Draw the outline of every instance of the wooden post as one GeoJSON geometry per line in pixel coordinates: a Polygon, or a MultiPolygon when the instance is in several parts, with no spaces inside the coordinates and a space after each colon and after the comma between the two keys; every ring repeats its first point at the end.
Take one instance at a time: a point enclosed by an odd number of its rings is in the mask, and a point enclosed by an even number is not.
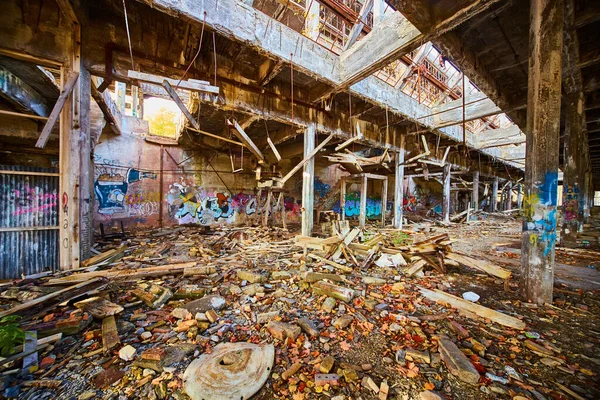
{"type": "Polygon", "coordinates": [[[132,85],[131,88],[132,108],[132,116],[137,117],[139,117],[139,93],[138,86],[132,85]]]}
{"type": "Polygon", "coordinates": [[[164,175],[163,177],[164,171],[163,173],[164,167],[164,148],[162,144],[160,147],[160,156],[159,165],[160,169],[159,174],[159,210],[158,208],[159,216],[159,228],[163,228],[164,224],[163,217],[163,203],[164,199],[163,196],[164,175]]]}
{"type": "Polygon", "coordinates": [[[521,286],[525,299],[539,304],[552,303],[553,279],[556,233],[560,123],[561,85],[561,57],[563,37],[563,21],[564,5],[563,0],[531,0],[529,44],[528,100],[527,115],[524,214],[522,244],[522,263],[521,286]]]}
{"type": "Polygon", "coordinates": [[[451,193],[450,190],[451,170],[451,166],[449,163],[445,163],[443,170],[443,190],[442,209],[443,223],[450,223],[450,197],[451,193]]]}
{"type": "Polygon", "coordinates": [[[80,178],[79,189],[79,203],[80,213],[79,217],[80,225],[79,236],[80,248],[75,251],[75,255],[81,260],[85,260],[91,256],[91,250],[93,239],[93,190],[94,170],[92,152],[92,146],[90,134],[91,87],[91,77],[89,71],[82,67],[80,71],[79,86],[79,145],[78,152],[80,153],[78,166],[80,178]]]}
{"type": "Polygon", "coordinates": [[[382,192],[381,197],[382,195],[381,203],[382,201],[381,210],[381,216],[382,228],[385,228],[385,221],[387,205],[388,180],[386,176],[386,179],[382,181],[382,192]]]}
{"type": "MultiPolygon", "coordinates": [[[[90,204],[85,205],[91,207],[91,192],[82,194],[82,190],[89,190],[87,182],[82,189],[82,181],[89,178],[91,165],[90,158],[91,147],[86,147],[90,144],[89,137],[89,117],[91,90],[89,73],[81,68],[81,31],[77,20],[72,20],[73,32],[70,44],[67,48],[70,53],[67,60],[61,69],[61,81],[63,89],[69,75],[74,73],[82,76],[75,82],[70,95],[67,100],[68,106],[63,107],[60,113],[59,134],[59,168],[60,172],[59,187],[60,208],[59,213],[59,262],[61,270],[78,268],[81,260],[81,231],[89,229],[87,218],[83,225],[80,219],[80,204],[86,199],[90,200],[90,204]]],[[[91,218],[91,208],[87,217],[91,218]]]]}
{"type": "Polygon", "coordinates": [[[359,224],[360,227],[364,227],[366,223],[366,215],[367,193],[367,184],[368,182],[366,174],[363,174],[361,181],[360,203],[359,224]]]}
{"type": "Polygon", "coordinates": [[[473,178],[472,199],[472,206],[476,212],[479,208],[479,172],[477,169],[473,174],[473,178]]]}
{"type": "Polygon", "coordinates": [[[346,190],[346,180],[343,176],[340,180],[341,185],[340,188],[340,208],[341,220],[344,221],[345,219],[345,210],[346,190]]]}
{"type": "MultiPolygon", "coordinates": [[[[314,205],[314,156],[304,164],[303,169],[302,203],[302,236],[312,236],[314,205]]],[[[315,148],[315,142],[316,132],[315,125],[310,124],[306,129],[304,135],[304,156],[305,158],[312,153],[315,148]]]]}
{"type": "Polygon", "coordinates": [[[267,197],[267,198],[264,210],[262,226],[264,227],[268,226],[268,222],[271,210],[272,210],[271,202],[272,200],[272,192],[271,188],[268,188],[267,197]]]}
{"type": "Polygon", "coordinates": [[[583,92],[567,94],[564,102],[565,108],[564,142],[563,191],[563,215],[562,213],[563,220],[561,236],[562,246],[575,247],[577,243],[577,233],[583,226],[584,215],[583,214],[584,203],[583,192],[585,175],[584,160],[581,153],[582,148],[581,143],[583,139],[583,133],[582,128],[585,123],[583,115],[583,92]]]}
{"type": "Polygon", "coordinates": [[[498,189],[499,181],[498,177],[494,177],[492,188],[491,198],[490,205],[490,212],[496,212],[497,210],[498,189]]]}
{"type": "Polygon", "coordinates": [[[116,105],[123,115],[125,114],[126,100],[126,95],[127,87],[126,83],[120,82],[116,82],[116,90],[117,98],[116,105]]]}
{"type": "Polygon", "coordinates": [[[404,176],[404,153],[405,137],[403,134],[400,138],[400,151],[396,153],[395,172],[394,195],[394,227],[398,229],[402,229],[403,221],[404,176]]]}

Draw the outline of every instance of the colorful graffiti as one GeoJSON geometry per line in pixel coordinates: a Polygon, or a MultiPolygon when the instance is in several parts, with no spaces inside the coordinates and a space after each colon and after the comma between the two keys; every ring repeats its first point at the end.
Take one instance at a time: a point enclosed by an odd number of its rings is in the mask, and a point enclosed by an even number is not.
{"type": "Polygon", "coordinates": [[[231,197],[223,193],[217,192],[208,192],[204,189],[187,184],[182,178],[182,183],[175,183],[171,185],[167,195],[167,202],[170,208],[170,214],[181,224],[191,224],[210,225],[222,222],[231,223],[235,221],[235,217],[240,213],[251,215],[257,212],[256,198],[249,195],[241,194],[231,197]]]}
{"type": "Polygon", "coordinates": [[[580,207],[579,190],[577,183],[575,185],[570,187],[565,184],[563,188],[563,216],[566,221],[576,220],[578,217],[580,207]]]}
{"type": "MultiPolygon", "coordinates": [[[[236,223],[239,216],[260,216],[265,210],[258,207],[258,198],[253,194],[241,193],[231,196],[213,189],[208,190],[188,183],[183,178],[180,182],[172,184],[166,196],[166,200],[169,206],[169,214],[180,224],[191,224],[210,225],[220,223],[236,223]]],[[[269,214],[285,211],[288,219],[301,214],[301,206],[292,198],[284,198],[284,204],[278,207],[275,198],[271,203],[269,214]]],[[[266,193],[262,193],[261,204],[266,204],[266,193]]]]}
{"type": "MultiPolygon", "coordinates": [[[[346,194],[345,205],[345,213],[346,217],[350,217],[359,216],[360,212],[360,195],[358,192],[346,194]]],[[[366,218],[375,218],[381,215],[381,198],[367,197],[366,208],[366,218]]],[[[340,203],[338,200],[334,205],[332,209],[335,212],[339,214],[341,212],[340,207],[340,203]]],[[[389,201],[385,208],[390,209],[391,203],[389,201]]]]}
{"type": "Polygon", "coordinates": [[[140,194],[128,194],[128,190],[131,184],[138,182],[144,179],[156,179],[156,174],[146,172],[142,172],[136,169],[130,168],[123,170],[124,173],[104,172],[98,175],[94,184],[94,189],[98,206],[98,213],[108,215],[149,215],[158,213],[159,202],[158,202],[159,194],[148,193],[140,194]]]}
{"type": "Polygon", "coordinates": [[[321,198],[325,197],[329,192],[331,188],[332,187],[328,184],[324,183],[319,177],[315,177],[314,182],[314,191],[317,196],[321,198]]]}
{"type": "Polygon", "coordinates": [[[539,243],[543,244],[544,256],[548,256],[556,241],[557,212],[556,208],[557,204],[558,186],[558,174],[555,172],[548,172],[545,176],[544,181],[536,183],[537,193],[531,193],[524,196],[523,210],[524,216],[524,230],[529,231],[530,242],[536,247],[539,243]]]}
{"type": "Polygon", "coordinates": [[[32,215],[37,214],[49,215],[57,213],[58,199],[58,195],[56,191],[52,192],[46,192],[43,187],[24,185],[23,189],[18,189],[14,188],[9,185],[2,185],[2,194],[0,198],[4,202],[9,205],[7,209],[12,209],[14,216],[32,215]]]}

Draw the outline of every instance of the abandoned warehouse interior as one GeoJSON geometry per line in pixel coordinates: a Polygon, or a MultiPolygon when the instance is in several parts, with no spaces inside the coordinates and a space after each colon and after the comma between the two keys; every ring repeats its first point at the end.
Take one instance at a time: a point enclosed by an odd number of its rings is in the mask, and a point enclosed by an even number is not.
{"type": "Polygon", "coordinates": [[[0,26],[0,391],[5,398],[42,399],[472,399],[599,399],[600,129],[600,2],[589,0],[4,0],[0,26]]]}

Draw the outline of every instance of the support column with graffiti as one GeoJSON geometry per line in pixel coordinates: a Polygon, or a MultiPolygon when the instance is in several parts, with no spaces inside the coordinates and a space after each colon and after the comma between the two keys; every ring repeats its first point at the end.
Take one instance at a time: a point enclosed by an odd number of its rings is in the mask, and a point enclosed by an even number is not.
{"type": "Polygon", "coordinates": [[[521,286],[525,299],[539,304],[552,303],[554,262],[555,256],[558,174],[560,130],[561,82],[561,58],[563,34],[563,21],[564,5],[562,0],[533,0],[531,4],[530,23],[528,90],[526,148],[524,215],[522,241],[522,263],[521,286]]]}
{"type": "Polygon", "coordinates": [[[584,200],[582,190],[584,186],[585,171],[580,142],[582,139],[582,130],[584,122],[583,115],[583,92],[569,94],[566,96],[565,107],[564,149],[563,205],[561,241],[564,246],[571,247],[575,247],[577,240],[577,233],[583,226],[583,216],[584,200]]]}

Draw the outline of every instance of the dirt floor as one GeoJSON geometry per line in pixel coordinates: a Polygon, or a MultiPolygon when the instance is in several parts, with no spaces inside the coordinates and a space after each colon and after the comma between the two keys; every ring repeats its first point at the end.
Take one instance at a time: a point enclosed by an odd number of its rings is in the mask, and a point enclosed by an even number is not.
{"type": "MultiPolygon", "coordinates": [[[[62,336],[39,351],[36,367],[22,368],[22,359],[3,364],[3,395],[27,399],[185,399],[190,377],[183,374],[193,360],[217,350],[222,343],[275,345],[274,364],[266,372],[255,370],[251,361],[237,373],[238,381],[228,381],[228,375],[202,365],[195,373],[222,398],[233,398],[236,389],[267,379],[252,399],[539,399],[600,399],[598,372],[600,368],[600,275],[600,258],[557,252],[555,296],[553,305],[539,306],[522,302],[519,294],[520,224],[517,220],[489,220],[443,227],[424,223],[408,227],[402,232],[367,227],[332,263],[331,256],[340,241],[319,242],[305,252],[294,240],[295,233],[274,228],[228,229],[208,232],[194,227],[157,232],[141,232],[123,241],[109,241],[98,247],[101,252],[125,245],[124,252],[92,268],[99,275],[66,274],[5,285],[1,296],[5,309],[117,269],[120,275],[111,275],[97,290],[75,296],[61,305],[48,303],[22,312],[21,327],[37,331],[38,338],[62,332],[62,336]],[[479,295],[478,304],[525,323],[524,329],[515,329],[426,298],[421,289],[436,289],[461,297],[467,291],[479,295]],[[445,260],[449,253],[463,254],[513,272],[508,285],[500,278],[445,260]],[[109,301],[102,306],[85,306],[77,302],[94,295],[109,301]],[[115,314],[118,343],[109,343],[111,313],[115,314]],[[339,287],[342,293],[323,292],[323,284],[339,287]],[[410,271],[424,257],[428,262],[410,277],[410,271]],[[168,271],[151,272],[148,268],[174,264],[168,271]],[[401,254],[406,266],[392,262],[394,254],[401,254]],[[147,275],[132,275],[133,269],[143,269],[147,275]],[[214,296],[208,307],[205,303],[206,295],[214,296]]],[[[259,352],[258,362],[268,363],[267,357],[259,352]]],[[[238,392],[235,398],[248,398],[238,392]]],[[[224,358],[218,365],[229,365],[224,358]]]]}

